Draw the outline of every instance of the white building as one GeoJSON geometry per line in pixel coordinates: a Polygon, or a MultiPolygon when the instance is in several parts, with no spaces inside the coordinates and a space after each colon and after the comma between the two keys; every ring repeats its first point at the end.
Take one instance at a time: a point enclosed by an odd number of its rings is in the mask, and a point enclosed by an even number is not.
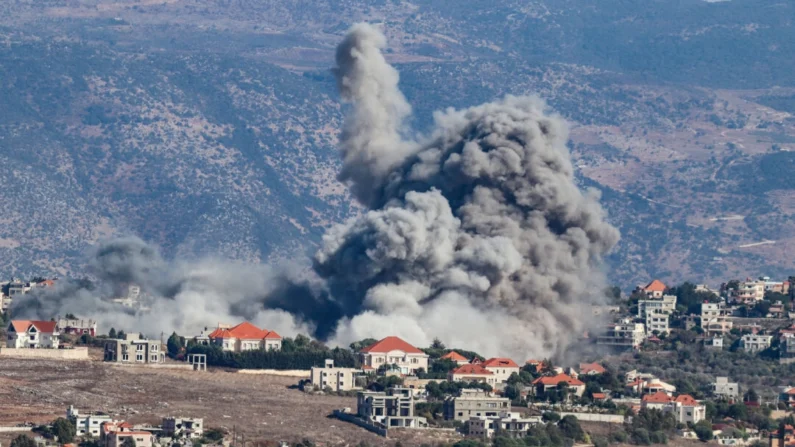
{"type": "Polygon", "coordinates": [[[113,420],[110,415],[97,413],[90,413],[82,414],[72,406],[67,409],[66,418],[75,424],[77,436],[91,436],[96,438],[100,438],[101,432],[102,424],[113,422],[113,420]]]}
{"type": "Polygon", "coordinates": [[[203,437],[203,419],[199,418],[182,418],[168,417],[162,419],[162,425],[163,433],[167,436],[195,439],[203,437]]]}
{"type": "Polygon", "coordinates": [[[59,333],[56,327],[56,322],[50,321],[12,320],[7,329],[7,340],[6,347],[20,349],[24,348],[35,349],[41,348],[57,349],[59,345],[59,333]]]}
{"type": "Polygon", "coordinates": [[[635,323],[629,319],[624,319],[608,327],[605,333],[597,338],[597,344],[622,348],[637,349],[643,342],[645,338],[645,325],[642,323],[635,323]]]}
{"type": "Polygon", "coordinates": [[[670,334],[669,323],[669,314],[661,311],[651,311],[646,313],[646,317],[645,326],[647,335],[662,334],[670,334]]]}
{"type": "Polygon", "coordinates": [[[334,391],[347,391],[361,389],[356,378],[361,376],[362,372],[360,369],[354,368],[335,367],[333,359],[326,359],[324,367],[312,367],[310,377],[312,386],[322,390],[330,387],[334,391]]]}
{"type": "Polygon", "coordinates": [[[742,336],[740,343],[740,346],[747,352],[754,353],[763,351],[771,346],[772,338],[774,338],[770,335],[761,335],[747,334],[742,336]]]}
{"type": "Polygon", "coordinates": [[[512,374],[518,374],[520,370],[519,366],[512,360],[508,358],[491,358],[480,364],[480,365],[492,373],[496,383],[505,383],[510,378],[512,374]]]}
{"type": "Polygon", "coordinates": [[[675,295],[664,295],[658,299],[654,299],[638,300],[638,317],[645,318],[648,313],[665,313],[669,314],[675,312],[676,308],[677,299],[675,295]]]}
{"type": "Polygon", "coordinates": [[[526,437],[530,429],[534,426],[542,423],[542,419],[540,416],[528,417],[522,417],[521,413],[507,412],[503,411],[497,416],[473,416],[467,422],[468,431],[469,435],[479,437],[485,439],[489,439],[496,436],[514,438],[520,439],[526,437]]]}
{"type": "Polygon", "coordinates": [[[731,291],[729,299],[733,302],[740,304],[753,304],[764,299],[766,281],[762,280],[755,281],[747,280],[740,283],[737,289],[731,291]]]}
{"type": "Polygon", "coordinates": [[[419,369],[428,370],[429,356],[419,349],[399,338],[394,336],[389,336],[361,350],[359,354],[362,365],[377,369],[382,366],[397,366],[401,373],[406,374],[413,373],[419,369]]]}
{"type": "Polygon", "coordinates": [[[738,383],[734,382],[729,382],[728,377],[716,377],[716,381],[712,385],[712,390],[713,394],[717,397],[728,399],[734,399],[739,397],[739,388],[738,383]]]}
{"type": "Polygon", "coordinates": [[[673,414],[678,423],[686,424],[690,423],[694,424],[706,418],[706,407],[698,402],[691,395],[680,395],[674,398],[661,391],[656,392],[656,393],[644,396],[641,403],[641,407],[645,409],[656,409],[665,412],[669,412],[673,414]]]}
{"type": "Polygon", "coordinates": [[[240,352],[256,350],[273,351],[277,351],[281,350],[282,342],[282,337],[274,331],[270,331],[266,329],[261,329],[248,322],[243,322],[235,326],[221,324],[213,331],[208,335],[204,337],[204,331],[201,336],[196,337],[197,343],[202,344],[210,343],[220,347],[223,351],[240,352]]]}
{"type": "Polygon", "coordinates": [[[727,314],[729,312],[719,304],[721,303],[702,303],[701,308],[701,313],[700,324],[702,329],[709,334],[724,334],[732,330],[733,325],[732,321],[727,314]]]}

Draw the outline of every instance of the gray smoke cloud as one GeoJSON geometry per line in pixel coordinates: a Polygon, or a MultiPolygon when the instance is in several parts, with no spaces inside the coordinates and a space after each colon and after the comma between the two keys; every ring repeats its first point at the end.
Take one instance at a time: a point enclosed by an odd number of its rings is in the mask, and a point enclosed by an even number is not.
{"type": "Polygon", "coordinates": [[[510,356],[517,360],[556,356],[587,329],[592,319],[590,305],[602,302],[605,283],[603,256],[619,241],[618,231],[606,221],[597,190],[579,191],[567,148],[568,126],[538,98],[508,96],[502,100],[462,110],[448,109],[435,114],[432,129],[427,135],[411,137],[405,123],[412,110],[398,87],[399,74],[381,55],[387,41],[381,31],[365,23],[353,26],[337,49],[335,73],[343,100],[351,104],[340,137],[342,168],[339,177],[367,209],[363,215],[328,230],[308,272],[298,267],[247,266],[212,260],[165,262],[155,248],[133,237],[104,243],[92,255],[90,265],[101,289],[91,290],[70,285],[22,301],[14,308],[18,315],[45,318],[69,312],[99,319],[124,330],[194,334],[204,326],[246,319],[286,335],[307,331],[329,343],[344,345],[363,338],[396,335],[422,347],[436,339],[490,356],[510,356]],[[131,282],[141,285],[153,297],[151,313],[123,311],[101,298],[131,282]]]}

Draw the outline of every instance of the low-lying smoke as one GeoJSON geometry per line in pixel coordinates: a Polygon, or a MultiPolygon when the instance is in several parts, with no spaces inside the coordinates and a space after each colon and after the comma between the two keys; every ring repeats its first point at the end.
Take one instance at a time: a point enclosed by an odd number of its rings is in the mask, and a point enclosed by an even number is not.
{"type": "MultiPolygon", "coordinates": [[[[463,110],[436,112],[430,133],[410,139],[404,123],[412,111],[398,87],[398,73],[381,55],[386,39],[380,31],[366,23],[353,26],[337,49],[335,73],[343,100],[353,105],[344,122],[340,142],[342,169],[338,178],[349,186],[354,197],[369,209],[364,215],[328,230],[314,259],[314,274],[299,281],[267,267],[240,267],[215,262],[166,264],[153,249],[135,238],[102,245],[91,262],[98,278],[108,284],[140,283],[156,297],[150,327],[189,333],[223,319],[246,318],[287,334],[306,329],[333,343],[344,344],[364,338],[398,335],[417,345],[428,345],[435,338],[489,355],[509,355],[519,359],[559,354],[589,326],[590,304],[601,303],[604,288],[603,257],[619,240],[618,231],[606,221],[597,190],[579,191],[567,147],[567,124],[536,97],[511,97],[463,110]]],[[[94,293],[74,291],[21,307],[40,314],[84,311],[92,305],[110,312],[94,293]]],[[[113,319],[138,317],[114,312],[113,319]]]]}

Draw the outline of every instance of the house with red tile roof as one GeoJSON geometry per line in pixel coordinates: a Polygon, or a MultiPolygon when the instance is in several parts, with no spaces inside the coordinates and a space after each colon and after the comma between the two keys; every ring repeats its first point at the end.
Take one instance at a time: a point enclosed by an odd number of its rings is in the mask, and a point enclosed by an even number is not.
{"type": "Polygon", "coordinates": [[[494,374],[480,364],[466,364],[457,368],[450,372],[448,377],[449,381],[472,382],[482,382],[494,386],[497,382],[494,374]]]}
{"type": "Polygon", "coordinates": [[[531,383],[535,387],[536,395],[541,396],[548,391],[557,389],[561,382],[565,382],[570,392],[579,397],[585,392],[585,384],[577,379],[571,377],[571,376],[562,373],[552,376],[543,376],[536,379],[531,383]]]}
{"type": "Polygon", "coordinates": [[[282,341],[282,337],[274,331],[270,331],[266,329],[261,329],[249,322],[244,322],[232,327],[221,324],[206,337],[209,343],[219,346],[225,351],[240,352],[256,350],[277,351],[281,349],[282,341]]]}
{"type": "Polygon", "coordinates": [[[520,370],[519,366],[512,360],[508,358],[490,358],[482,363],[481,365],[494,374],[495,379],[497,383],[505,383],[511,375],[515,373],[518,374],[520,370]]]}
{"type": "Polygon", "coordinates": [[[659,391],[654,393],[644,395],[641,400],[641,407],[645,409],[655,409],[662,410],[675,400],[663,391],[659,391]]]}
{"type": "Polygon", "coordinates": [[[706,407],[697,401],[691,396],[686,394],[680,395],[674,398],[662,391],[654,392],[656,393],[644,395],[640,406],[645,409],[656,409],[673,414],[677,422],[684,424],[690,423],[694,424],[706,418],[706,407]]]}
{"type": "Polygon", "coordinates": [[[467,358],[455,351],[450,351],[450,352],[442,356],[441,359],[446,360],[450,360],[455,362],[460,365],[466,364],[470,362],[467,358]]]}
{"type": "Polygon", "coordinates": [[[389,336],[369,346],[362,349],[359,354],[362,365],[372,367],[376,369],[392,365],[396,365],[402,374],[410,374],[415,372],[420,369],[428,371],[429,356],[419,349],[398,337],[394,336],[389,336]]]}
{"type": "Polygon", "coordinates": [[[579,366],[579,374],[584,375],[597,375],[605,373],[606,369],[598,363],[581,363],[579,366]]]}
{"type": "Polygon", "coordinates": [[[36,349],[40,348],[57,349],[59,345],[59,333],[57,329],[57,323],[53,321],[19,320],[12,320],[7,329],[7,338],[6,347],[18,349],[36,349]]]}
{"type": "Polygon", "coordinates": [[[647,296],[654,298],[662,298],[663,295],[667,287],[664,283],[659,280],[655,279],[644,287],[643,290],[647,296]]]}

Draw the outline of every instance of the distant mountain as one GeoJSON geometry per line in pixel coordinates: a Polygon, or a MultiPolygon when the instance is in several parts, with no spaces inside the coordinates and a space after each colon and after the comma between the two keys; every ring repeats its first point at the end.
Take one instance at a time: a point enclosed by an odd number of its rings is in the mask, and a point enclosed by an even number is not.
{"type": "Polygon", "coordinates": [[[401,85],[415,108],[415,128],[426,129],[435,109],[476,104],[507,94],[537,93],[572,122],[572,150],[582,187],[597,187],[623,238],[610,260],[612,280],[628,287],[651,278],[718,282],[733,276],[792,274],[795,248],[795,58],[795,5],[785,2],[753,0],[712,3],[699,0],[628,2],[619,0],[507,1],[260,1],[128,2],[105,0],[31,2],[15,0],[0,3],[0,159],[5,169],[0,181],[4,210],[0,232],[0,271],[3,275],[80,274],[85,247],[106,236],[133,233],[160,245],[168,256],[216,255],[253,261],[310,253],[326,227],[358,210],[335,177],[339,165],[334,145],[342,114],[330,72],[334,45],[350,24],[360,20],[382,22],[390,40],[389,58],[401,69],[401,85]]]}

